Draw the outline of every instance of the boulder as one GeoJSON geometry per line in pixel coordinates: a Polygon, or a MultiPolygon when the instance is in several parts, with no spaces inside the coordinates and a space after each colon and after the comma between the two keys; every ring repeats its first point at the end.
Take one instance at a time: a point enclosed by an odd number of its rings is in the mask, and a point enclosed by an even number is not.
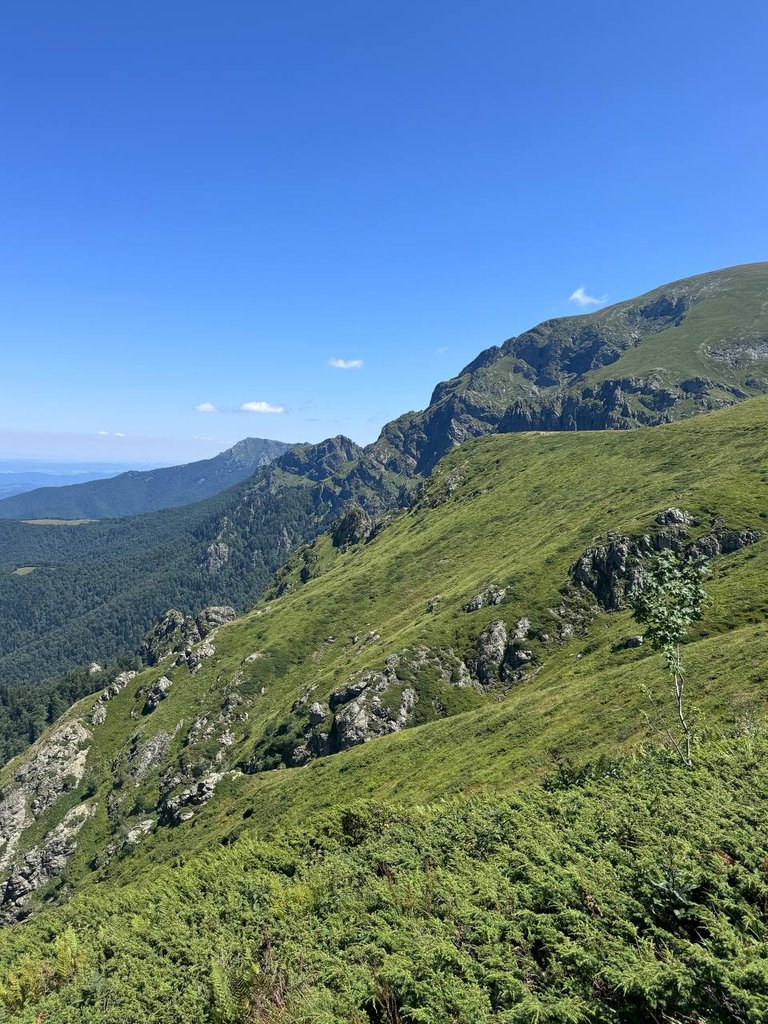
{"type": "Polygon", "coordinates": [[[476,673],[479,680],[483,685],[487,685],[499,679],[500,670],[505,657],[508,640],[507,628],[501,620],[490,623],[482,632],[476,642],[477,657],[476,662],[476,673]]]}
{"type": "Polygon", "coordinates": [[[142,714],[146,715],[152,713],[163,700],[167,697],[172,685],[172,681],[165,676],[161,676],[148,692],[145,704],[142,710],[142,714]]]}

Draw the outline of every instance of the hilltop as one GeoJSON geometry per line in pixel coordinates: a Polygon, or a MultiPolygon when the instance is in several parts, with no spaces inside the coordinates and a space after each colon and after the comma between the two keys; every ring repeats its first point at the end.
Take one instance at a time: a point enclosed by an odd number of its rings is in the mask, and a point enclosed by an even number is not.
{"type": "Polygon", "coordinates": [[[227,490],[285,452],[291,446],[283,442],[258,438],[246,438],[212,458],[183,465],[143,471],[132,470],[106,479],[56,486],[40,487],[0,500],[0,519],[33,520],[45,519],[92,520],[131,516],[157,510],[187,505],[227,490]]]}

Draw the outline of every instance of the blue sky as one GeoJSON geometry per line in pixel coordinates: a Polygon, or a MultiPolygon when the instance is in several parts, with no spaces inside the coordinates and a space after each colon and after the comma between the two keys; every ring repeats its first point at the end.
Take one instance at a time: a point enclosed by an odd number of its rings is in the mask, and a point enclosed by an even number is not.
{"type": "Polygon", "coordinates": [[[580,311],[573,292],[618,300],[687,274],[768,258],[768,80],[764,74],[768,11],[759,3],[432,3],[135,1],[129,4],[33,0],[4,6],[0,50],[0,318],[2,385],[0,456],[158,462],[203,458],[246,435],[315,440],[341,432],[369,442],[388,418],[425,405],[435,382],[452,376],[480,350],[546,318],[580,311]]]}

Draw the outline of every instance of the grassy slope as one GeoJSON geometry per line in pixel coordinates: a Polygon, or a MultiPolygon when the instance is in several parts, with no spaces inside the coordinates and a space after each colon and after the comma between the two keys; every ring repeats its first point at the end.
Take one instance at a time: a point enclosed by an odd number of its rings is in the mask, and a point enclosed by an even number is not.
{"type": "Polygon", "coordinates": [[[745,739],[706,746],[693,772],[662,755],[632,759],[509,798],[457,800],[411,810],[354,801],[352,809],[275,840],[250,834],[227,847],[117,887],[77,895],[69,904],[5,935],[0,950],[0,1014],[17,1024],[119,1024],[138,1020],[162,1024],[401,1024],[638,1024],[646,1021],[688,1024],[745,1024],[765,1020],[768,1010],[765,903],[768,893],[761,826],[766,814],[766,740],[745,739]]]}
{"type": "Polygon", "coordinates": [[[673,381],[678,382],[694,376],[715,377],[729,384],[741,384],[750,373],[766,373],[767,364],[765,359],[749,364],[740,369],[732,369],[721,360],[713,360],[706,351],[708,347],[715,348],[725,340],[734,338],[740,341],[759,341],[765,339],[765,320],[768,309],[767,268],[765,263],[746,265],[717,273],[728,278],[727,287],[693,306],[680,326],[645,338],[642,345],[628,351],[615,362],[588,375],[588,380],[599,380],[647,373],[650,368],[655,366],[673,381]]]}
{"type": "MultiPolygon", "coordinates": [[[[660,509],[675,503],[703,516],[721,515],[730,526],[764,526],[768,512],[765,466],[768,453],[768,399],[757,399],[742,406],[681,424],[638,432],[487,437],[453,454],[440,467],[427,494],[439,494],[447,478],[463,471],[463,483],[443,505],[403,514],[371,544],[339,554],[320,541],[322,575],[276,601],[265,603],[216,635],[217,654],[194,676],[165,664],[140,676],[110,706],[106,725],[95,729],[91,760],[100,790],[99,810],[68,871],[70,878],[94,878],[86,865],[108,833],[104,807],[109,775],[105,767],[123,758],[130,735],[148,736],[186,722],[173,741],[172,756],[184,757],[184,737],[193,718],[216,710],[224,690],[239,676],[238,692],[251,699],[247,721],[235,726],[235,741],[224,767],[245,761],[268,727],[283,722],[295,700],[315,684],[313,699],[321,699],[359,669],[381,666],[386,655],[420,643],[465,652],[488,620],[504,617],[511,624],[524,615],[543,627],[570,565],[600,531],[642,532],[660,509]],[[502,606],[467,615],[460,607],[486,583],[511,581],[512,598],[502,606]],[[170,695],[150,718],[130,718],[131,709],[140,710],[148,682],[163,672],[176,680],[170,695]],[[353,633],[363,637],[371,629],[382,634],[376,644],[350,643],[353,633]],[[250,665],[243,659],[255,650],[265,655],[250,665]],[[428,614],[427,603],[439,594],[436,610],[428,614]]],[[[599,616],[586,636],[548,648],[540,673],[505,696],[478,698],[478,708],[299,768],[227,779],[192,824],[159,831],[128,856],[111,861],[106,874],[129,876],[153,862],[197,849],[230,832],[246,807],[253,810],[251,822],[269,830],[363,795],[417,804],[455,792],[513,788],[551,768],[553,753],[584,759],[643,740],[644,683],[663,680],[658,656],[644,650],[612,653],[612,643],[633,630],[627,614],[599,616]]],[[[686,651],[705,723],[715,728],[768,699],[768,539],[716,562],[710,588],[712,602],[697,639],[686,651]]],[[[133,825],[158,799],[158,778],[154,774],[136,792],[133,825]]]]}
{"type": "MultiPolygon", "coordinates": [[[[217,654],[194,676],[167,663],[142,674],[108,705],[107,722],[96,729],[82,789],[62,798],[25,837],[24,848],[38,841],[67,808],[90,795],[99,808],[80,836],[78,849],[58,883],[60,897],[77,886],[81,893],[69,907],[42,917],[39,925],[6,933],[4,963],[14,964],[25,948],[46,957],[46,938],[71,921],[83,931],[100,970],[119,972],[122,996],[136,1005],[83,1016],[53,999],[50,1021],[114,1020],[154,1006],[155,1020],[196,1019],[210,989],[199,973],[216,948],[227,961],[241,928],[265,926],[239,905],[253,891],[277,892],[283,882],[251,871],[266,856],[269,871],[290,877],[284,846],[252,847],[298,826],[303,837],[313,832],[326,812],[337,814],[364,799],[414,807],[459,794],[482,797],[491,817],[496,796],[526,790],[552,768],[555,755],[582,761],[636,746],[645,738],[643,685],[663,680],[658,657],[644,650],[611,653],[613,642],[633,629],[627,613],[599,616],[586,635],[550,648],[536,677],[461,713],[299,768],[226,778],[191,823],[159,830],[94,871],[93,860],[112,837],[105,807],[112,772],[123,772],[129,739],[183,726],[173,737],[171,757],[185,758],[184,737],[194,716],[211,715],[232,680],[252,702],[223,768],[246,759],[269,725],[283,721],[294,700],[316,684],[312,699],[324,697],[358,669],[381,666],[386,655],[420,643],[465,652],[488,620],[502,617],[511,624],[523,615],[544,627],[570,564],[599,533],[643,531],[660,509],[676,504],[708,519],[718,514],[732,527],[764,527],[768,516],[768,399],[756,399],[733,409],[646,431],[490,436],[456,451],[440,465],[420,508],[403,514],[370,544],[339,553],[323,537],[316,547],[318,576],[216,633],[217,654]],[[460,607],[488,582],[512,585],[508,603],[468,615],[460,607]],[[169,696],[150,717],[137,716],[148,684],[162,672],[176,680],[169,696]],[[135,975],[148,956],[147,942],[167,950],[155,967],[159,989],[135,975]],[[174,1003],[169,990],[187,970],[193,974],[181,1003],[174,1003]],[[180,920],[194,935],[193,946],[174,949],[180,920]],[[185,863],[187,872],[171,885],[166,868],[185,863]],[[371,629],[382,634],[377,642],[351,644],[371,629]],[[107,945],[121,951],[112,967],[104,958],[107,945]],[[242,837],[231,854],[217,847],[242,837]],[[254,650],[265,655],[251,664],[243,661],[254,650]]],[[[762,712],[768,699],[768,538],[715,562],[708,613],[686,655],[700,711],[700,727],[714,735],[743,715],[762,712]]],[[[292,921],[303,899],[343,938],[346,910],[334,925],[332,905],[354,910],[359,872],[353,868],[347,892],[322,890],[337,869],[332,867],[279,903],[281,920],[292,921]]],[[[123,829],[142,819],[158,800],[158,771],[130,792],[123,829]]],[[[297,972],[307,967],[301,943],[336,942],[310,930],[286,939],[297,972]]],[[[499,1020],[634,1020],[619,1016],[567,1016],[584,993],[548,1017],[510,1016],[499,1020]]],[[[345,989],[338,1016],[284,1016],[279,1020],[349,1020],[360,986],[345,989]]],[[[456,1021],[492,1019],[470,994],[456,1021]]],[[[538,816],[537,796],[523,799],[528,826],[538,816]]],[[[620,789],[606,798],[614,810],[643,796],[623,797],[620,789]]],[[[310,968],[315,984],[328,984],[328,963],[310,968]]],[[[699,813],[713,815],[727,800],[725,792],[699,813]]],[[[442,1021],[444,1006],[413,1020],[442,1021]]],[[[737,827],[760,820],[745,806],[737,827]]],[[[590,821],[599,821],[605,811],[599,795],[590,821]]],[[[70,712],[83,715],[93,701],[88,697],[70,712]]],[[[697,857],[711,858],[709,835],[697,857]]],[[[647,964],[630,967],[634,985],[647,964]]],[[[0,776],[0,786],[9,784],[13,764],[0,776]]],[[[566,991],[554,977],[552,999],[566,991]]],[[[561,863],[562,850],[552,850],[553,863],[561,863]]]]}

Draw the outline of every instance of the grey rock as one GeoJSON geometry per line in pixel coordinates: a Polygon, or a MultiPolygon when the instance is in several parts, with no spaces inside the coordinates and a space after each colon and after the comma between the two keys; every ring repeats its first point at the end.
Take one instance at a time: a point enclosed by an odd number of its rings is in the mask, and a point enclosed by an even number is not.
{"type": "Polygon", "coordinates": [[[47,834],[43,844],[28,851],[7,877],[1,891],[0,902],[3,917],[9,921],[16,920],[23,915],[22,910],[30,895],[60,873],[77,846],[76,838],[80,830],[96,809],[95,804],[79,804],[70,810],[58,825],[47,834]]]}
{"type": "Polygon", "coordinates": [[[694,522],[694,517],[688,512],[678,508],[672,507],[658,513],[656,517],[656,523],[663,526],[691,526],[694,522]]]}
{"type": "Polygon", "coordinates": [[[129,772],[134,781],[140,781],[155,767],[165,759],[170,745],[171,738],[169,732],[161,731],[142,742],[140,736],[133,736],[129,756],[129,772]]]}
{"type": "Polygon", "coordinates": [[[492,584],[479,593],[463,606],[463,610],[469,613],[477,611],[486,606],[495,606],[501,604],[507,596],[507,588],[500,588],[492,584]]]}
{"type": "Polygon", "coordinates": [[[148,818],[143,820],[127,832],[125,839],[125,845],[135,845],[150,832],[155,823],[153,818],[148,818]]]}
{"type": "Polygon", "coordinates": [[[161,676],[148,692],[145,704],[142,710],[142,714],[146,715],[152,713],[157,707],[167,696],[173,684],[166,676],[161,676]]]}
{"type": "Polygon", "coordinates": [[[620,640],[613,646],[612,650],[615,652],[631,649],[635,649],[640,647],[644,644],[644,639],[643,635],[639,634],[625,637],[620,640]]]}
{"type": "Polygon", "coordinates": [[[221,625],[228,623],[234,620],[237,616],[235,609],[231,606],[209,606],[202,611],[195,619],[196,626],[201,637],[204,638],[216,628],[221,625]]]}
{"type": "Polygon", "coordinates": [[[161,813],[161,823],[175,825],[190,819],[194,814],[195,810],[210,800],[214,794],[215,788],[225,774],[218,772],[213,772],[192,786],[184,790],[176,796],[165,801],[161,813]]]}
{"type": "Polygon", "coordinates": [[[311,705],[309,717],[311,726],[314,727],[324,721],[328,713],[328,708],[320,702],[315,702],[311,705]]]}
{"type": "Polygon", "coordinates": [[[374,521],[364,510],[357,505],[353,505],[332,525],[330,533],[334,547],[341,548],[366,542],[374,530],[374,521]]]}
{"type": "Polygon", "coordinates": [[[484,685],[488,685],[499,678],[500,670],[505,656],[508,639],[506,625],[501,621],[495,621],[486,626],[478,638],[476,645],[477,652],[476,671],[479,681],[484,685]]]}
{"type": "Polygon", "coordinates": [[[97,701],[93,708],[91,715],[91,721],[94,726],[99,726],[105,722],[107,715],[106,703],[99,701],[97,701]]]}
{"type": "Polygon", "coordinates": [[[531,628],[531,622],[526,618],[521,618],[516,625],[512,637],[512,641],[521,642],[528,638],[531,628]]]}

